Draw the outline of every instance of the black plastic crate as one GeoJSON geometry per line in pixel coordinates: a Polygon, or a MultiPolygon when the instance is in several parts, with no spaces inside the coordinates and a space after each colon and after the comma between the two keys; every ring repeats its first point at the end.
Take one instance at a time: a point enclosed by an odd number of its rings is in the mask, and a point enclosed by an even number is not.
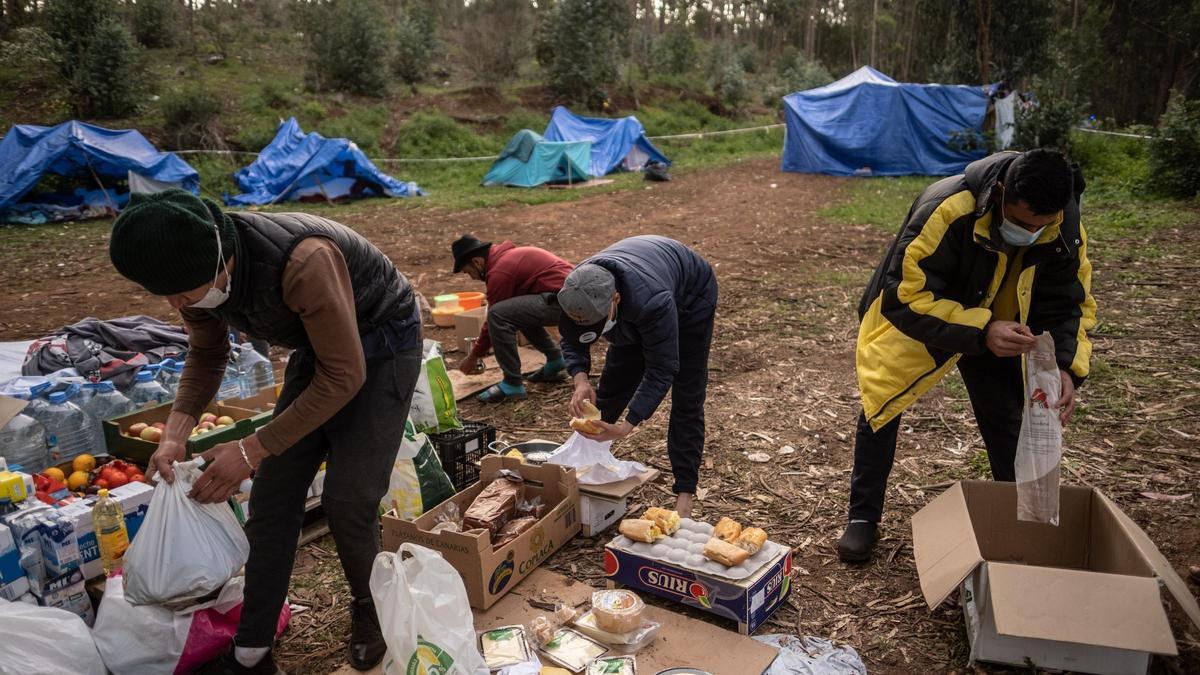
{"type": "Polygon", "coordinates": [[[496,428],[486,423],[463,420],[463,428],[429,436],[438,454],[443,467],[454,484],[456,490],[461,491],[479,480],[479,464],[488,447],[496,438],[496,428]]]}

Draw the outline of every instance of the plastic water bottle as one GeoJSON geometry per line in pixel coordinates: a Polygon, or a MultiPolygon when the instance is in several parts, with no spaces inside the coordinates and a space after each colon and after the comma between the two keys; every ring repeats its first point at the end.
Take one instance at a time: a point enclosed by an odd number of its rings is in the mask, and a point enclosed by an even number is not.
{"type": "Polygon", "coordinates": [[[142,369],[136,374],[134,385],[129,389],[128,396],[135,409],[155,406],[170,400],[170,394],[155,379],[155,375],[151,370],[142,369]]]}
{"type": "Polygon", "coordinates": [[[89,452],[94,438],[86,415],[79,407],[68,400],[67,392],[52,392],[48,397],[49,405],[43,414],[42,423],[46,430],[48,444],[51,448],[50,463],[58,463],[70,460],[80,454],[89,452]]]}
{"type": "Polygon", "coordinates": [[[77,387],[73,385],[67,389],[68,396],[68,400],[83,408],[90,399],[95,395],[97,383],[89,382],[85,382],[77,387]]]}
{"type": "Polygon", "coordinates": [[[92,509],[92,520],[99,551],[99,555],[105,575],[109,576],[121,566],[123,557],[129,544],[129,540],[124,516],[120,503],[110,497],[108,489],[99,489],[98,499],[92,509]]]}
{"type": "Polygon", "coordinates": [[[19,464],[27,473],[37,473],[48,467],[49,451],[44,427],[36,419],[20,412],[4,427],[0,430],[0,456],[13,465],[19,464]]]}
{"type": "Polygon", "coordinates": [[[232,360],[226,367],[225,374],[217,393],[217,400],[222,401],[240,398],[242,393],[242,374],[236,362],[232,360]]]}
{"type": "Polygon", "coordinates": [[[173,359],[167,359],[159,364],[159,369],[157,378],[160,384],[168,391],[173,399],[177,395],[177,391],[183,368],[183,364],[173,359]]]}
{"type": "Polygon", "coordinates": [[[29,402],[23,412],[28,415],[41,422],[42,415],[49,405],[48,401],[43,394],[52,387],[48,381],[40,384],[30,387],[28,394],[24,397],[29,402]]]}
{"type": "Polygon", "coordinates": [[[106,448],[104,434],[103,421],[128,414],[135,409],[131,401],[117,390],[112,382],[106,382],[95,383],[93,396],[81,407],[88,416],[94,435],[93,446],[98,452],[106,448]]]}
{"type": "Polygon", "coordinates": [[[264,388],[275,386],[272,366],[270,361],[255,350],[249,342],[238,346],[237,366],[241,376],[241,398],[250,398],[264,388]]]}

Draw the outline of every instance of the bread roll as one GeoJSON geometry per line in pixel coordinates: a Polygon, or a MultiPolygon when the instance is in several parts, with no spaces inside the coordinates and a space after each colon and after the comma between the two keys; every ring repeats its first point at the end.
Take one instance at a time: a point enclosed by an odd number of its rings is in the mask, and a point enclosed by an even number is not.
{"type": "Polygon", "coordinates": [[[599,434],[603,429],[595,423],[601,419],[601,413],[591,401],[585,399],[581,404],[583,415],[579,417],[572,418],[569,423],[570,427],[576,431],[588,434],[599,434]]]}
{"type": "Polygon", "coordinates": [[[747,551],[734,545],[714,537],[708,541],[703,550],[704,557],[726,566],[731,567],[742,564],[750,555],[747,551]]]}
{"type": "Polygon", "coordinates": [[[656,524],[648,520],[636,519],[623,519],[619,526],[619,533],[632,540],[648,543],[653,543],[659,538],[663,536],[661,531],[656,524]]]}
{"type": "Polygon", "coordinates": [[[754,527],[744,529],[735,543],[739,547],[745,550],[751,555],[757,554],[765,544],[768,538],[767,534],[764,530],[754,527]]]}
{"type": "Polygon", "coordinates": [[[677,532],[680,526],[680,515],[675,511],[657,507],[650,507],[642,514],[641,519],[655,522],[663,533],[668,536],[677,532]]]}
{"type": "Polygon", "coordinates": [[[727,517],[722,517],[714,529],[712,536],[728,543],[734,543],[742,533],[742,528],[741,524],[727,517]]]}

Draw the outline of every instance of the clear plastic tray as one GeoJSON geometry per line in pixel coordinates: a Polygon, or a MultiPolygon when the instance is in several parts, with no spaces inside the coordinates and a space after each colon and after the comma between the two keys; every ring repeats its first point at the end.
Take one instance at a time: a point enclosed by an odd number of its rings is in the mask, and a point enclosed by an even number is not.
{"type": "Polygon", "coordinates": [[[573,622],[574,628],[585,635],[609,646],[614,653],[622,655],[634,654],[653,642],[657,637],[661,629],[661,624],[650,621],[643,621],[641,626],[633,632],[622,634],[609,633],[598,628],[596,624],[593,612],[589,610],[573,622]]]}

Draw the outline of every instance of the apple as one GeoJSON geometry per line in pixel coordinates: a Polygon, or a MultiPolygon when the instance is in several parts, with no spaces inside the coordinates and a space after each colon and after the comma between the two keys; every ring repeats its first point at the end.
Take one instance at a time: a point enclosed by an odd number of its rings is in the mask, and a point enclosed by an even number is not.
{"type": "Polygon", "coordinates": [[[141,435],[144,430],[150,426],[148,424],[139,422],[132,425],[128,428],[128,433],[132,436],[136,437],[141,435]]]}
{"type": "Polygon", "coordinates": [[[222,416],[215,419],[216,426],[224,426],[233,425],[235,421],[232,417],[228,416],[222,416]]]}
{"type": "Polygon", "coordinates": [[[165,423],[161,422],[157,422],[150,425],[160,430],[165,430],[165,423]]]}
{"type": "MultiPolygon", "coordinates": [[[[162,430],[155,427],[148,427],[139,434],[139,438],[146,441],[157,443],[162,439],[162,430]]],[[[119,469],[116,473],[120,473],[119,469]]]]}
{"type": "Polygon", "coordinates": [[[209,431],[215,428],[215,422],[205,421],[198,426],[202,433],[209,431]]]}
{"type": "Polygon", "coordinates": [[[200,417],[200,422],[210,422],[215,424],[218,416],[213,413],[205,413],[200,417]]]}
{"type": "Polygon", "coordinates": [[[215,428],[216,429],[220,429],[225,428],[229,425],[221,424],[217,424],[215,428]]]}

